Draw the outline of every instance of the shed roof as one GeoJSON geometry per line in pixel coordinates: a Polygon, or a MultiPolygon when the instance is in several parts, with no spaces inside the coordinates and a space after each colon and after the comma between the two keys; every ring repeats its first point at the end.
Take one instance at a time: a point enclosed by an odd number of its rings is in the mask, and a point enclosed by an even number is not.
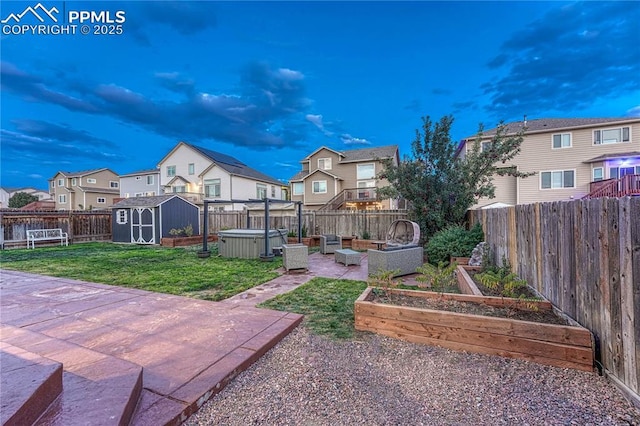
{"type": "Polygon", "coordinates": [[[138,197],[134,197],[126,198],[111,206],[111,208],[123,208],[146,207],[156,207],[164,203],[173,198],[178,198],[183,201],[192,205],[197,208],[197,206],[189,201],[183,198],[176,194],[167,194],[163,195],[151,196],[138,197]]]}

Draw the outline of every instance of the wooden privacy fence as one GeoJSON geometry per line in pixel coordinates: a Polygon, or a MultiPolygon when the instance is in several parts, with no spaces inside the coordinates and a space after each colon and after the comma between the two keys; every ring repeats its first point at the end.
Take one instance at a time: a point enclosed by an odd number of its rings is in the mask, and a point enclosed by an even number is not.
{"type": "Polygon", "coordinates": [[[591,331],[595,335],[597,360],[618,385],[639,400],[640,378],[640,197],[604,198],[523,205],[507,208],[476,210],[470,212],[470,223],[481,223],[494,260],[500,265],[503,258],[508,260],[516,272],[556,306],[591,331]]]}
{"type": "MultiPolygon", "coordinates": [[[[302,216],[303,227],[307,229],[307,235],[334,234],[349,236],[355,235],[362,238],[364,233],[368,233],[371,239],[384,239],[392,222],[398,219],[407,219],[407,210],[348,211],[340,210],[338,211],[303,211],[302,216]]],[[[250,212],[249,226],[247,226],[247,211],[210,211],[209,216],[209,234],[216,233],[221,230],[239,228],[264,229],[264,212],[254,211],[250,212]]],[[[280,229],[285,228],[291,231],[298,231],[298,217],[291,212],[283,213],[274,210],[270,215],[269,222],[270,229],[280,229]]]]}
{"type": "Polygon", "coordinates": [[[77,242],[82,241],[111,240],[111,211],[36,211],[0,210],[0,237],[3,245],[19,246],[26,243],[26,231],[32,229],[41,229],[60,228],[69,235],[70,241],[77,242]]]}

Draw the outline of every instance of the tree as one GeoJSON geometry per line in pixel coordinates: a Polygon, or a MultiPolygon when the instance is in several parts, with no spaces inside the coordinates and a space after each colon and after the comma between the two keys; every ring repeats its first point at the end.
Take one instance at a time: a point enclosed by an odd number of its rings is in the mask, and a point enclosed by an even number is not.
{"type": "Polygon", "coordinates": [[[519,172],[505,164],[519,153],[525,129],[514,135],[507,135],[506,125],[500,123],[485,150],[481,150],[483,135],[482,124],[472,145],[463,158],[456,158],[457,147],[450,138],[450,131],[454,118],[450,116],[444,116],[435,125],[427,115],[422,120],[422,130],[416,130],[416,137],[412,144],[412,157],[406,157],[396,166],[389,160],[385,160],[385,170],[377,177],[387,179],[391,185],[379,190],[381,198],[400,197],[407,199],[411,204],[410,217],[420,225],[423,242],[428,240],[437,231],[451,225],[464,223],[466,211],[482,197],[494,198],[495,188],[492,182],[494,175],[524,177],[531,174],[519,172]]]}
{"type": "Polygon", "coordinates": [[[24,192],[17,192],[9,199],[8,204],[8,208],[20,208],[24,206],[33,202],[38,201],[38,197],[24,192]]]}

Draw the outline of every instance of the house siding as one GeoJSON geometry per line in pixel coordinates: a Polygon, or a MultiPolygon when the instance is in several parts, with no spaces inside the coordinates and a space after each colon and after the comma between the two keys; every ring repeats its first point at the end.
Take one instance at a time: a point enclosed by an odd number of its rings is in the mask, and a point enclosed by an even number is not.
{"type": "Polygon", "coordinates": [[[123,177],[120,178],[120,197],[126,198],[130,197],[134,197],[138,194],[150,195],[147,193],[153,192],[153,195],[161,195],[163,192],[160,186],[160,173],[147,174],[139,174],[123,177]],[[147,184],[147,176],[153,176],[153,184],[147,184]]]}
{"type": "Polygon", "coordinates": [[[211,161],[195,150],[186,145],[180,145],[171,155],[158,165],[160,170],[160,183],[163,188],[178,175],[187,181],[186,187],[186,192],[197,193],[201,191],[198,185],[201,181],[199,175],[207,168],[211,165],[211,161]],[[167,176],[167,166],[175,166],[175,176],[167,176]],[[194,163],[194,174],[189,175],[189,164],[194,163]]]}
{"type": "MultiPolygon", "coordinates": [[[[593,164],[584,162],[603,155],[640,151],[640,122],[632,123],[596,125],[585,128],[575,129],[553,129],[548,132],[531,134],[526,135],[521,147],[521,153],[509,162],[523,172],[535,172],[535,175],[517,179],[517,204],[523,204],[567,200],[580,198],[588,194],[592,180],[594,167],[603,167],[603,161],[593,164]],[[574,188],[546,189],[541,189],[541,171],[575,170],[574,176],[575,184],[574,188]],[[620,127],[630,127],[630,142],[600,145],[593,145],[593,131],[620,127]],[[552,143],[553,134],[571,133],[571,147],[552,149],[552,143]]],[[[482,199],[475,207],[497,202],[514,204],[510,189],[514,185],[508,180],[496,177],[493,181],[497,188],[496,198],[489,200],[482,199]],[[508,188],[503,187],[508,184],[508,188]]],[[[608,167],[605,173],[605,180],[609,177],[608,167]]],[[[469,149],[472,141],[464,148],[469,149]]]]}

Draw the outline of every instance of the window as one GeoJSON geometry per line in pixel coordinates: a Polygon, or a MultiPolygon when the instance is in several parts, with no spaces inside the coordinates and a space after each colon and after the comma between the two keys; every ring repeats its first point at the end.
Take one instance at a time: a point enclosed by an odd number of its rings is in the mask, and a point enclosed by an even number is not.
{"type": "Polygon", "coordinates": [[[274,198],[276,197],[276,187],[272,185],[271,188],[271,197],[274,198]]]}
{"type": "Polygon", "coordinates": [[[116,216],[116,220],[117,224],[126,224],[127,222],[128,214],[127,210],[123,209],[119,209],[121,210],[117,210],[116,216]]]}
{"type": "Polygon", "coordinates": [[[263,199],[267,198],[267,186],[263,184],[256,184],[257,192],[257,198],[259,199],[263,199]]]}
{"type": "Polygon", "coordinates": [[[486,141],[481,143],[481,152],[485,152],[491,149],[492,142],[488,141],[486,141]]]}
{"type": "Polygon", "coordinates": [[[626,175],[639,174],[640,174],[640,166],[635,166],[637,167],[630,166],[632,167],[614,167],[610,168],[610,178],[612,178],[616,179],[621,178],[626,175]]]}
{"type": "Polygon", "coordinates": [[[60,187],[64,186],[64,179],[58,179],[58,186],[60,187]]]}
{"type": "Polygon", "coordinates": [[[570,133],[566,133],[564,134],[557,134],[553,135],[552,141],[553,145],[553,149],[564,148],[572,147],[571,146],[571,135],[570,133]]]}
{"type": "Polygon", "coordinates": [[[621,128],[607,129],[594,131],[594,145],[628,142],[630,141],[630,127],[623,127],[621,128]]]}
{"type": "Polygon", "coordinates": [[[55,188],[56,184],[55,186],[55,181],[51,181],[51,188],[55,188]]]}
{"type": "Polygon", "coordinates": [[[175,176],[176,172],[176,166],[167,166],[167,177],[171,177],[175,176]]]}
{"type": "Polygon", "coordinates": [[[147,175],[146,177],[146,181],[147,185],[153,185],[154,183],[154,176],[152,175],[147,175]]]}
{"type": "Polygon", "coordinates": [[[87,178],[87,183],[92,184],[98,183],[96,182],[98,181],[94,178],[87,178]]]}
{"type": "Polygon", "coordinates": [[[195,173],[195,164],[193,163],[189,163],[188,166],[188,174],[190,175],[194,175],[195,173]]]}
{"type": "Polygon", "coordinates": [[[332,166],[332,162],[331,158],[319,158],[318,161],[318,169],[325,170],[331,170],[332,166]]]}
{"type": "Polygon", "coordinates": [[[221,196],[221,179],[205,179],[204,184],[205,198],[217,198],[221,196]]]}
{"type": "Polygon", "coordinates": [[[106,198],[102,197],[98,197],[97,199],[97,203],[100,204],[105,204],[106,202],[106,198]]]}
{"type": "Polygon", "coordinates": [[[567,170],[565,171],[548,171],[540,173],[541,185],[541,189],[548,189],[571,188],[575,187],[575,170],[567,170]]]}
{"type": "Polygon", "coordinates": [[[141,192],[137,193],[135,193],[135,197],[140,197],[145,196],[145,193],[141,192]]]}
{"type": "Polygon", "coordinates": [[[315,193],[327,193],[327,184],[326,180],[322,180],[324,181],[313,181],[312,184],[312,192],[315,193]]]}
{"type": "Polygon", "coordinates": [[[119,188],[119,182],[114,181],[110,181],[110,188],[119,188]]]}
{"type": "Polygon", "coordinates": [[[66,202],[66,195],[62,194],[64,195],[59,195],[58,198],[58,202],[62,204],[65,204],[66,202]]]}
{"type": "Polygon", "coordinates": [[[72,178],[71,183],[72,186],[76,186],[77,184],[77,178],[72,178]]]}
{"type": "Polygon", "coordinates": [[[604,179],[604,170],[602,167],[598,167],[593,169],[593,181],[600,181],[604,179]]]}
{"type": "Polygon", "coordinates": [[[372,163],[368,164],[363,164],[357,165],[357,179],[359,180],[372,179],[375,177],[375,165],[372,163]]]}
{"type": "Polygon", "coordinates": [[[173,189],[173,193],[185,193],[186,191],[186,186],[182,185],[183,186],[174,186],[173,189]]]}
{"type": "Polygon", "coordinates": [[[302,182],[294,182],[292,185],[292,191],[293,195],[303,195],[304,193],[304,183],[302,182]]]}

